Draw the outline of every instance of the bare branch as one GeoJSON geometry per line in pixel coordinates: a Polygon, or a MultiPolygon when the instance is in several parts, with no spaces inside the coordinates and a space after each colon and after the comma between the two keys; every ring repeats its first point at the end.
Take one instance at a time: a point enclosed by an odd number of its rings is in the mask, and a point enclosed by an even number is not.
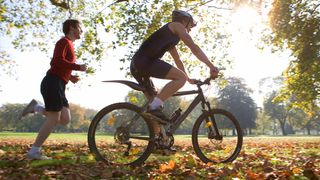
{"type": "Polygon", "coordinates": [[[316,5],[313,11],[311,11],[311,15],[313,15],[313,14],[316,10],[319,6],[320,8],[320,3],[316,5]]]}
{"type": "Polygon", "coordinates": [[[213,8],[223,10],[233,10],[233,8],[227,8],[214,6],[211,5],[206,7],[213,8]]]}
{"type": "Polygon", "coordinates": [[[68,6],[67,2],[59,0],[50,0],[50,2],[54,5],[62,8],[68,10],[69,6],[68,6]]]}
{"type": "Polygon", "coordinates": [[[201,2],[194,5],[192,5],[194,6],[187,11],[189,11],[196,8],[200,6],[205,6],[205,5],[210,8],[214,8],[222,10],[234,10],[231,8],[227,8],[210,5],[206,5],[209,3],[213,1],[214,0],[208,0],[208,1],[203,3],[201,2]]]}

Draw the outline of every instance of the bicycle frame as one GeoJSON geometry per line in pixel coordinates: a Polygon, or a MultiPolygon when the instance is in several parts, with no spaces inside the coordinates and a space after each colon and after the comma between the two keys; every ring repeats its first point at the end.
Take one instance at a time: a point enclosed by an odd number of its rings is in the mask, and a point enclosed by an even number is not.
{"type": "MultiPolygon", "coordinates": [[[[187,110],[176,119],[175,122],[171,122],[169,125],[168,132],[172,134],[176,131],[176,130],[186,118],[200,102],[204,113],[211,113],[210,103],[206,101],[203,92],[201,88],[201,85],[197,85],[198,90],[184,91],[180,91],[174,94],[173,96],[181,96],[194,94],[198,94],[192,102],[188,107],[187,110]],[[208,110],[205,110],[207,106],[208,110]]],[[[133,82],[124,80],[113,80],[111,81],[102,81],[105,82],[112,82],[121,83],[126,85],[133,89],[144,92],[144,88],[133,82]]],[[[219,135],[219,132],[217,126],[216,126],[214,117],[212,117],[211,121],[213,122],[213,126],[216,133],[219,135]]],[[[143,106],[141,107],[144,112],[147,108],[147,107],[150,102],[148,102],[143,106]]],[[[210,127],[210,131],[212,131],[213,130],[211,126],[210,127]]],[[[137,118],[139,116],[131,118],[133,119],[137,118]]],[[[130,123],[130,126],[133,122],[134,124],[134,120],[130,123]]]]}
{"type": "Polygon", "coordinates": [[[182,113],[169,127],[168,132],[172,134],[176,131],[176,130],[186,118],[199,103],[201,102],[202,109],[205,110],[205,106],[206,104],[209,111],[210,109],[210,104],[207,102],[206,102],[201,88],[198,85],[198,90],[188,91],[183,91],[175,93],[173,96],[181,96],[194,94],[198,94],[192,102],[188,107],[185,112],[182,113]]]}
{"type": "MultiPolygon", "coordinates": [[[[188,107],[186,111],[181,114],[174,122],[170,122],[169,125],[167,132],[173,134],[178,128],[181,124],[192,111],[200,102],[204,113],[210,113],[211,108],[210,107],[210,103],[206,101],[202,90],[200,86],[199,85],[197,86],[198,90],[184,91],[180,91],[174,94],[173,96],[183,96],[187,95],[198,94],[188,107]],[[206,106],[209,109],[207,110],[206,111],[206,106]]],[[[213,124],[216,133],[218,134],[218,130],[214,122],[213,124]]],[[[148,102],[143,106],[143,110],[144,109],[148,106],[149,102],[148,102]]],[[[216,120],[212,119],[213,122],[216,120]]],[[[211,128],[210,126],[210,130],[212,130],[211,128]]]]}

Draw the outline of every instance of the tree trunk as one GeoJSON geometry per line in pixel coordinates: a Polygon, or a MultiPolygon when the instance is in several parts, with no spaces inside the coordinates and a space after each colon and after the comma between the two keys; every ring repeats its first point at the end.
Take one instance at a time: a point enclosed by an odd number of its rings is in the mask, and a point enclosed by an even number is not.
{"type": "Polygon", "coordinates": [[[285,121],[283,121],[279,120],[280,125],[282,132],[283,136],[286,136],[287,134],[285,130],[285,121]]]}
{"type": "Polygon", "coordinates": [[[311,135],[311,130],[309,125],[306,126],[307,131],[307,135],[311,135]]]}

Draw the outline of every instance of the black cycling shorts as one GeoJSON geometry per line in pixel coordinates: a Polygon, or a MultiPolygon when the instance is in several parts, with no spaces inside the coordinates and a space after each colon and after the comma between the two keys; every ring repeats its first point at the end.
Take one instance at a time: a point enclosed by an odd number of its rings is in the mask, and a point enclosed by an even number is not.
{"type": "Polygon", "coordinates": [[[149,59],[145,57],[141,56],[134,56],[131,63],[130,68],[131,73],[133,76],[141,86],[145,87],[149,93],[153,91],[154,91],[154,87],[150,77],[161,78],[159,79],[164,79],[172,67],[173,66],[168,63],[166,63],[166,62],[159,59],[149,59]]]}
{"type": "Polygon", "coordinates": [[[66,84],[62,79],[55,75],[50,73],[47,73],[47,74],[43,79],[41,83],[41,93],[43,97],[46,111],[53,111],[57,112],[62,110],[63,107],[69,107],[68,101],[66,98],[65,94],[65,90],[66,84]]]}

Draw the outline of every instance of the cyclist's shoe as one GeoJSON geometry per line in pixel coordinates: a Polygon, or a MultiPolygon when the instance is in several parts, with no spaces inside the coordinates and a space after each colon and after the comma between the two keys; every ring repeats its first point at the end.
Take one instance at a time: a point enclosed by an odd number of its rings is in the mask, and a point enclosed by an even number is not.
{"type": "Polygon", "coordinates": [[[26,116],[26,115],[30,113],[34,113],[35,111],[34,112],[34,107],[39,104],[38,101],[37,101],[34,99],[32,99],[30,103],[25,107],[19,117],[19,119],[21,119],[26,116]]]}
{"type": "Polygon", "coordinates": [[[49,160],[53,158],[48,157],[44,155],[43,156],[41,152],[32,153],[30,152],[27,153],[27,158],[33,160],[49,160]]]}

